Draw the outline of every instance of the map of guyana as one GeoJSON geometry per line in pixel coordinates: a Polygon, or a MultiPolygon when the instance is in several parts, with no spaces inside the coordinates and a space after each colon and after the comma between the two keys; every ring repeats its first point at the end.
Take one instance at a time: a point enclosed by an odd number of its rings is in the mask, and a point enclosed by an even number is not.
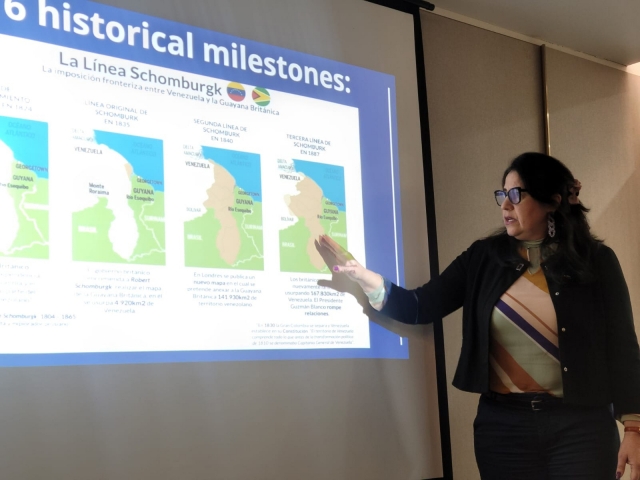
{"type": "Polygon", "coordinates": [[[48,127],[46,123],[9,117],[0,116],[0,256],[45,259],[49,258],[49,202],[48,183],[49,174],[48,161],[48,127]]]}
{"type": "Polygon", "coordinates": [[[191,188],[185,194],[187,198],[187,218],[184,224],[185,252],[185,265],[189,267],[218,268],[249,270],[264,270],[261,170],[260,155],[256,154],[203,146],[194,158],[185,161],[186,174],[189,179],[191,188]]]}
{"type": "Polygon", "coordinates": [[[280,239],[280,271],[306,273],[328,273],[328,268],[315,246],[315,240],[321,235],[325,234],[330,236],[344,248],[348,250],[347,235],[344,167],[300,160],[286,161],[280,159],[278,167],[286,213],[281,216],[280,239]]]}
{"type": "Polygon", "coordinates": [[[164,169],[162,140],[96,130],[84,135],[74,135],[74,152],[70,158],[76,175],[72,221],[73,230],[72,239],[73,260],[80,261],[158,265],[166,265],[164,213],[164,169]]]}

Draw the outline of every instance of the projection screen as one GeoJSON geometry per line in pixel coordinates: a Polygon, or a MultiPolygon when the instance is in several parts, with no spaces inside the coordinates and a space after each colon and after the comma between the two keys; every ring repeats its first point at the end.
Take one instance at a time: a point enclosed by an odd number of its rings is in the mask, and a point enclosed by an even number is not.
{"type": "Polygon", "coordinates": [[[2,478],[330,478],[422,479],[442,476],[432,340],[429,329],[401,327],[372,313],[361,293],[337,274],[315,240],[328,234],[363,263],[396,283],[415,286],[427,280],[426,230],[412,16],[357,0],[206,2],[200,0],[111,2],[6,1],[0,16],[0,362],[0,378],[7,390],[0,401],[2,478]]]}

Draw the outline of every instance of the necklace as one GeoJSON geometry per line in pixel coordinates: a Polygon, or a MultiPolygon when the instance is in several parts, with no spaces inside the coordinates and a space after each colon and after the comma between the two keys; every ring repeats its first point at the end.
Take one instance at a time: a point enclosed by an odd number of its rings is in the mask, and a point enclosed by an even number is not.
{"type": "Polygon", "coordinates": [[[522,244],[526,250],[527,254],[527,258],[529,262],[528,272],[533,275],[540,269],[540,264],[542,260],[541,255],[541,245],[545,239],[539,239],[541,240],[527,241],[523,241],[522,244]]]}

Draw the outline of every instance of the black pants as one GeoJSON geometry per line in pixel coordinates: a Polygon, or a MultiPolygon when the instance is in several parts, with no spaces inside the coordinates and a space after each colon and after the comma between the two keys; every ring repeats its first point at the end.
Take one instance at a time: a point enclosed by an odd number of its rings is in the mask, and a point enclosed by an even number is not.
{"type": "Polygon", "coordinates": [[[559,400],[549,396],[537,396],[526,394],[517,394],[518,401],[507,400],[505,395],[481,395],[477,416],[474,423],[474,436],[476,460],[483,480],[614,480],[616,473],[617,457],[620,441],[615,421],[608,407],[577,407],[564,405],[559,400]],[[543,401],[531,404],[534,397],[543,401]]]}

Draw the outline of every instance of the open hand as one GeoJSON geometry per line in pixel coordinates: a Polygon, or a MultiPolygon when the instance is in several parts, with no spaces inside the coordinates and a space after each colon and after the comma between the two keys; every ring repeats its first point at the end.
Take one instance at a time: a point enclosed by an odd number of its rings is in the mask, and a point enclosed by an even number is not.
{"type": "Polygon", "coordinates": [[[333,272],[340,273],[344,273],[347,277],[356,282],[361,280],[366,270],[351,254],[328,235],[322,235],[317,239],[320,246],[331,260],[332,265],[329,265],[333,272]]]}
{"type": "Polygon", "coordinates": [[[640,480],[640,434],[636,433],[625,433],[618,455],[617,478],[621,478],[625,471],[627,465],[629,465],[631,471],[630,476],[631,480],[640,480]]]}
{"type": "Polygon", "coordinates": [[[332,270],[334,278],[332,282],[336,283],[336,276],[348,279],[358,283],[364,292],[370,292],[374,291],[381,285],[382,277],[378,274],[367,269],[358,262],[351,254],[328,235],[321,235],[317,241],[317,247],[328,265],[332,270]]]}

